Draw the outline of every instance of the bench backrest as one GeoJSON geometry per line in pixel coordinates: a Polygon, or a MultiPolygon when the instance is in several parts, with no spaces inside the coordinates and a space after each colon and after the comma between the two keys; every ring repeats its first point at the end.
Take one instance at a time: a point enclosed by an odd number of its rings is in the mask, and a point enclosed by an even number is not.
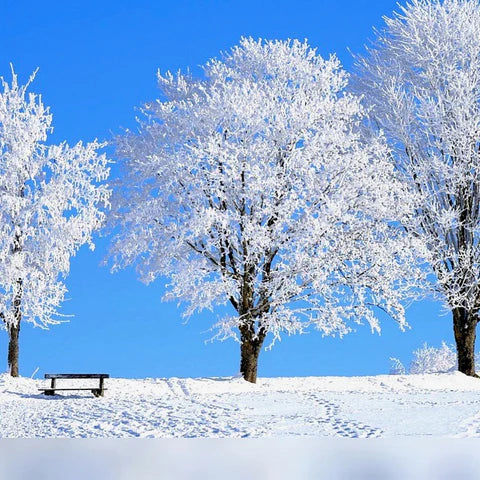
{"type": "Polygon", "coordinates": [[[45,379],[72,379],[93,378],[109,378],[109,374],[74,374],[68,373],[70,374],[45,374],[45,379]]]}

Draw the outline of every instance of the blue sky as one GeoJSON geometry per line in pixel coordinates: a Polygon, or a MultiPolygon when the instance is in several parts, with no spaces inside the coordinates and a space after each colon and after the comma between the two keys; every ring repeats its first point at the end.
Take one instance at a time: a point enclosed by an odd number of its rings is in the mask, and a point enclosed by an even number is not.
{"type": "MultiPolygon", "coordinates": [[[[40,69],[31,90],[42,94],[44,103],[51,107],[55,131],[49,141],[109,140],[125,128],[135,128],[136,107],[158,96],[155,74],[158,68],[164,71],[189,68],[195,73],[205,61],[236,44],[242,35],[266,38],[307,38],[323,57],[335,52],[347,69],[352,65],[349,50],[357,53],[372,35],[372,27],[382,27],[382,17],[397,8],[394,0],[356,0],[196,1],[178,0],[174,2],[138,0],[27,1],[3,0],[0,7],[3,22],[0,32],[0,75],[10,79],[10,61],[24,83],[36,66],[40,69]]],[[[207,342],[213,334],[207,331],[218,315],[210,312],[192,317],[186,325],[176,304],[161,302],[165,282],[161,279],[148,286],[141,284],[131,269],[112,275],[101,263],[107,252],[109,238],[100,238],[93,253],[84,247],[73,260],[68,281],[69,297],[62,312],[75,315],[68,323],[43,331],[24,324],[21,333],[20,372],[29,377],[38,366],[38,372],[100,371],[124,377],[209,376],[235,375],[239,369],[239,346],[234,342],[207,342]]],[[[355,332],[344,338],[324,338],[318,333],[286,338],[272,349],[260,353],[259,376],[364,375],[388,372],[391,355],[407,361],[412,351],[425,342],[438,346],[442,339],[453,342],[450,316],[442,314],[440,305],[424,302],[408,309],[408,319],[412,328],[403,334],[389,318],[383,320],[382,336],[372,334],[367,326],[357,326],[355,332]]],[[[6,362],[7,335],[0,333],[0,362],[6,362]]]]}

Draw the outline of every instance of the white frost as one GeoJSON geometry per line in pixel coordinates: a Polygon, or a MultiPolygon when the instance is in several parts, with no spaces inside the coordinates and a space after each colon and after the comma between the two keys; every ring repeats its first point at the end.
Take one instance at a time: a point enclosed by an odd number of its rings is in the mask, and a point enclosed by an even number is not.
{"type": "Polygon", "coordinates": [[[186,302],[186,315],[229,302],[236,312],[217,323],[219,339],[255,331],[261,341],[268,332],[274,342],[283,333],[294,334],[313,324],[325,334],[346,334],[350,329],[349,323],[367,321],[374,332],[380,330],[374,307],[387,311],[402,327],[406,324],[402,303],[419,274],[398,222],[408,209],[408,195],[396,178],[389,152],[381,135],[364,137],[359,128],[365,117],[359,98],[343,92],[348,79],[335,56],[325,61],[304,41],[257,41],[245,38],[221,60],[211,60],[204,68],[205,80],[196,80],[187,75],[158,74],[164,100],[153,102],[145,107],[146,121],[141,122],[139,135],[130,133],[118,140],[119,154],[126,158],[123,182],[114,203],[114,224],[120,226],[112,250],[114,269],[135,264],[143,280],[149,282],[164,274],[171,280],[167,298],[186,302]]]}
{"type": "Polygon", "coordinates": [[[103,146],[96,141],[85,145],[80,142],[71,148],[66,144],[47,146],[46,141],[51,129],[52,117],[38,95],[27,93],[27,89],[34,77],[24,86],[19,86],[12,68],[13,79],[11,85],[2,79],[0,97],[0,315],[3,325],[17,325],[22,320],[44,327],[56,322],[57,312],[66,292],[63,281],[69,271],[70,259],[83,244],[87,243],[93,249],[92,232],[100,226],[105,217],[101,207],[108,204],[110,189],[98,183],[107,178],[109,171],[105,155],[99,155],[97,150],[103,146]]]}

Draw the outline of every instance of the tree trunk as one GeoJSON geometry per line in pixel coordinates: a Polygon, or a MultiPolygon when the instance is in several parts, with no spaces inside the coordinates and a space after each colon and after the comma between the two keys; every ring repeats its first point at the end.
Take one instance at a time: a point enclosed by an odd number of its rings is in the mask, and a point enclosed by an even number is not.
{"type": "Polygon", "coordinates": [[[13,303],[13,310],[15,323],[8,325],[9,338],[8,357],[8,365],[11,377],[19,377],[19,335],[22,316],[21,306],[23,291],[23,283],[22,279],[18,279],[16,283],[16,292],[13,303]]]}
{"type": "Polygon", "coordinates": [[[458,367],[459,371],[467,375],[477,377],[475,370],[475,352],[476,326],[478,321],[475,315],[463,308],[455,308],[453,311],[453,315],[454,331],[457,351],[458,367]]]}
{"type": "MultiPolygon", "coordinates": [[[[247,274],[244,275],[244,283],[242,287],[240,307],[238,310],[239,316],[243,320],[239,326],[240,333],[241,355],[240,370],[244,379],[251,383],[256,383],[259,353],[267,333],[261,325],[258,316],[268,311],[269,307],[268,302],[264,302],[263,310],[259,310],[256,315],[251,313],[254,305],[253,285],[254,267],[251,265],[245,268],[247,274]]],[[[247,251],[245,245],[243,250],[247,251]]]]}
{"type": "Polygon", "coordinates": [[[246,339],[242,338],[241,345],[241,359],[240,370],[245,380],[252,383],[256,383],[257,377],[258,359],[261,347],[261,343],[259,339],[246,339]]]}
{"type": "Polygon", "coordinates": [[[13,377],[19,377],[19,369],[18,365],[19,355],[19,340],[20,324],[16,325],[11,325],[7,326],[9,335],[8,356],[8,364],[10,375],[13,377]]]}

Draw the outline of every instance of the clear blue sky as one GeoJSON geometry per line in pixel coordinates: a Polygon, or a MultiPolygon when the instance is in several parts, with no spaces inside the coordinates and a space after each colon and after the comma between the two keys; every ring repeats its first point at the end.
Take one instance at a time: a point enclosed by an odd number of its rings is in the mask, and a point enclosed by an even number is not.
{"type": "MultiPolygon", "coordinates": [[[[242,35],[266,38],[307,38],[324,57],[335,51],[347,69],[352,65],[349,50],[357,53],[372,34],[372,28],[382,26],[382,15],[389,15],[396,7],[396,0],[311,0],[235,1],[181,0],[166,2],[159,0],[56,0],[2,0],[0,8],[2,27],[0,34],[0,75],[10,79],[10,61],[24,82],[36,67],[41,68],[31,90],[42,94],[45,104],[52,107],[55,131],[50,142],[107,139],[135,125],[136,106],[157,97],[155,71],[190,67],[195,73],[205,61],[236,44],[242,35]]],[[[197,315],[185,324],[175,304],[160,302],[165,288],[162,278],[148,287],[140,283],[131,269],[114,275],[99,265],[107,252],[109,238],[101,238],[94,253],[84,248],[73,260],[68,280],[69,298],[62,311],[74,315],[70,322],[44,331],[24,323],[21,333],[20,369],[22,375],[29,376],[39,366],[39,372],[100,371],[124,377],[209,376],[235,375],[239,369],[239,346],[234,341],[206,343],[212,335],[207,331],[217,317],[217,313],[197,315]]],[[[323,337],[317,332],[285,339],[271,350],[260,353],[259,376],[362,375],[388,372],[390,355],[408,361],[411,352],[425,341],[438,346],[443,338],[451,344],[453,339],[450,315],[442,315],[438,305],[426,302],[410,308],[407,315],[412,328],[403,334],[390,318],[384,319],[382,336],[372,335],[368,327],[359,325],[356,331],[343,339],[323,337]]],[[[0,334],[0,361],[6,366],[7,335],[3,330],[0,334]]]]}

